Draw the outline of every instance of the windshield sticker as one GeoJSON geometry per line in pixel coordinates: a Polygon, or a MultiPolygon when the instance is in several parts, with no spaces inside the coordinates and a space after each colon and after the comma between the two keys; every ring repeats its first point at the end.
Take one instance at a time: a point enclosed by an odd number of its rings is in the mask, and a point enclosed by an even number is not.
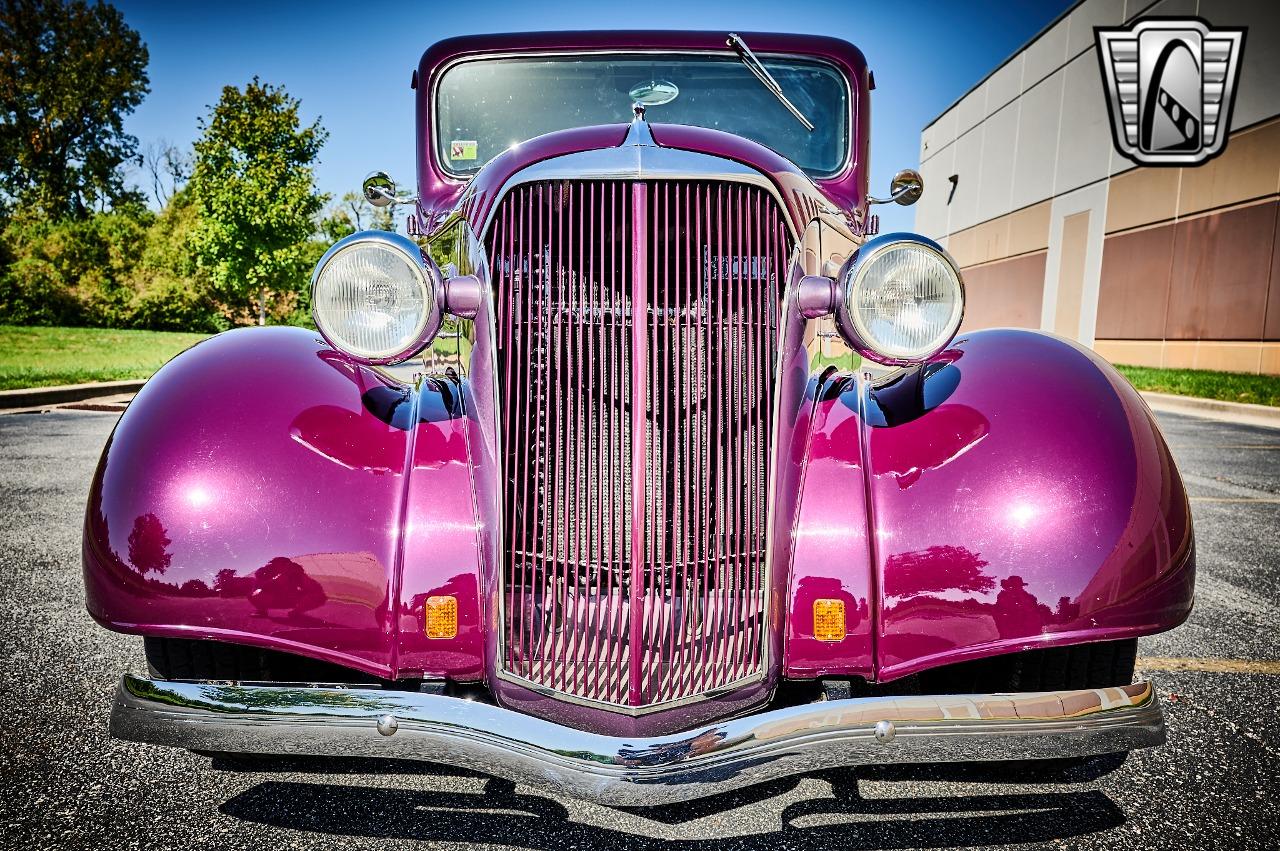
{"type": "Polygon", "coordinates": [[[477,159],[477,141],[473,140],[453,140],[450,144],[450,158],[455,161],[460,160],[473,160],[477,159]]]}

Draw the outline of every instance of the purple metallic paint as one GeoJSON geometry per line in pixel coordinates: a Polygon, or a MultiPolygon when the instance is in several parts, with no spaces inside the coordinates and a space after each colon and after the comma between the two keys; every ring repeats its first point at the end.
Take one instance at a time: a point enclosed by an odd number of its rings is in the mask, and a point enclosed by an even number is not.
{"type": "Polygon", "coordinates": [[[103,624],[123,632],[226,640],[303,654],[385,677],[423,674],[473,679],[482,676],[474,521],[462,418],[429,384],[420,395],[331,349],[318,334],[299,329],[275,328],[232,331],[204,341],[171,361],[148,382],[122,417],[104,451],[91,488],[84,536],[84,568],[88,611],[103,624]],[[419,621],[422,599],[438,592],[458,595],[461,621],[458,638],[422,644],[419,621]],[[399,577],[403,548],[411,567],[399,577]],[[398,618],[390,601],[399,596],[398,618]]]}
{"type": "Polygon", "coordinates": [[[800,678],[842,672],[886,682],[937,665],[1036,647],[1115,639],[1169,629],[1185,620],[1193,602],[1194,548],[1189,510],[1180,478],[1151,414],[1131,386],[1094,353],[1066,340],[1035,332],[1000,330],[965,334],[925,369],[909,371],[892,386],[875,388],[861,378],[839,378],[823,392],[807,457],[790,592],[786,675],[800,678]],[[845,598],[852,633],[845,641],[827,644],[812,638],[812,599],[823,596],[845,598]]]}
{"type": "MultiPolygon", "coordinates": [[[[633,718],[543,696],[498,678],[498,535],[501,529],[491,313],[482,309],[475,318],[476,341],[466,382],[427,381],[417,392],[333,350],[317,334],[297,329],[250,329],[220,335],[177,357],[151,380],[123,416],[103,456],[91,490],[83,545],[88,609],[104,625],[124,632],[218,639],[305,654],[381,676],[486,680],[503,704],[578,727],[611,732],[675,730],[759,705],[781,676],[857,675],[888,681],[935,665],[1038,646],[1110,639],[1171,629],[1189,614],[1193,596],[1194,548],[1185,494],[1167,448],[1142,400],[1107,364],[1077,345],[1035,332],[995,331],[967,334],[925,366],[873,386],[861,377],[808,374],[806,323],[793,302],[784,320],[771,521],[772,566],[765,679],[731,694],[633,718]],[[434,641],[423,636],[423,601],[436,593],[459,597],[458,638],[434,641]],[[835,644],[813,639],[812,601],[822,596],[845,600],[850,634],[835,644]]],[[[847,172],[817,185],[760,145],[704,129],[656,125],[657,142],[746,162],[774,179],[799,232],[829,203],[855,215],[864,213],[867,128],[865,64],[855,48],[829,39],[748,34],[757,51],[819,55],[841,64],[855,83],[857,151],[847,172]]],[[[424,54],[419,92],[421,214],[427,223],[458,202],[463,186],[436,171],[428,146],[430,82],[441,64],[475,52],[653,47],[719,49],[724,34],[574,33],[458,39],[440,43],[424,54]]],[[[541,158],[621,143],[626,129],[619,125],[566,131],[531,141],[494,160],[473,180],[461,205],[466,219],[478,227],[507,177],[541,158]]],[[[473,232],[466,250],[485,297],[492,299],[483,247],[473,232]]]]}

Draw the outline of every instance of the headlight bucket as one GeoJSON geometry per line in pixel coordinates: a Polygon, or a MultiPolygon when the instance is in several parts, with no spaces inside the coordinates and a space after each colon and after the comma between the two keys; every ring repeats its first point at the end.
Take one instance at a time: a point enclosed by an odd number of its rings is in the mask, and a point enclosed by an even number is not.
{"type": "Polygon", "coordinates": [[[834,309],[837,326],[850,345],[863,357],[885,365],[907,365],[923,362],[944,349],[952,341],[964,317],[964,285],[957,265],[939,244],[919,235],[893,232],[867,241],[845,264],[837,280],[834,309]]]}
{"type": "Polygon", "coordinates": [[[441,325],[445,291],[442,274],[416,243],[402,235],[384,231],[360,231],[335,243],[318,262],[311,279],[312,315],[320,332],[333,347],[364,363],[380,365],[400,363],[421,351],[435,336],[441,325]]]}

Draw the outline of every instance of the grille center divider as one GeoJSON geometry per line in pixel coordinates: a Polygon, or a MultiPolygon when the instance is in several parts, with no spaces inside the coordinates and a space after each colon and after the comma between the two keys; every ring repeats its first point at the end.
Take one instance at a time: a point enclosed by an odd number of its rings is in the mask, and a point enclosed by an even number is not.
{"type": "Polygon", "coordinates": [[[696,697],[764,674],[767,528],[778,328],[789,238],[774,199],[761,187],[729,181],[543,181],[516,187],[504,197],[486,238],[496,302],[503,514],[502,597],[504,620],[500,659],[507,673],[541,688],[620,708],[647,707],[696,697]]]}

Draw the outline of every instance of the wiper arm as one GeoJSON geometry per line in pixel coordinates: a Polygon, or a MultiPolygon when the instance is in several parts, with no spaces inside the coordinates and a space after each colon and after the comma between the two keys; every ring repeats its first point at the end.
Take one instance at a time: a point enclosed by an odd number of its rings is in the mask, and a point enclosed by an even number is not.
{"type": "Polygon", "coordinates": [[[760,81],[793,115],[811,133],[816,127],[785,95],[780,85],[763,64],[756,56],[741,37],[735,33],[730,33],[727,40],[727,45],[735,51],[743,63],[760,81]]]}

